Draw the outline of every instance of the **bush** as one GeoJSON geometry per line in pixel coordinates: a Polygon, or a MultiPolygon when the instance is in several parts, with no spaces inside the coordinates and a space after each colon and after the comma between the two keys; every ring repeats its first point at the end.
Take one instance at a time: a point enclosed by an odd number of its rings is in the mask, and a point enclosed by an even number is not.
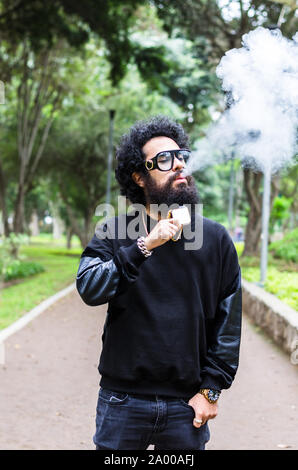
{"type": "Polygon", "coordinates": [[[43,266],[38,263],[24,261],[24,256],[19,254],[21,246],[29,243],[29,239],[27,235],[10,233],[9,237],[0,238],[0,281],[8,281],[21,278],[24,278],[40,272],[44,271],[43,266]]]}
{"type": "Polygon", "coordinates": [[[3,277],[4,281],[8,281],[16,279],[23,278],[45,271],[45,268],[41,264],[33,262],[25,261],[15,260],[5,267],[5,271],[3,273],[3,277]]]}
{"type": "Polygon", "coordinates": [[[281,240],[274,242],[269,245],[269,249],[272,253],[274,257],[283,259],[287,261],[292,261],[296,263],[298,262],[298,228],[297,228],[290,232],[281,240]]]}
{"type": "Polygon", "coordinates": [[[0,259],[5,259],[9,258],[14,259],[20,259],[19,250],[20,252],[20,247],[25,244],[29,244],[29,237],[25,234],[16,234],[12,232],[13,233],[10,233],[8,237],[4,237],[0,238],[0,259]]]}
{"type": "Polygon", "coordinates": [[[290,213],[289,211],[293,200],[292,198],[288,198],[282,195],[278,195],[274,200],[273,205],[270,216],[270,233],[273,233],[275,225],[277,225],[281,228],[284,221],[290,217],[290,213]]]}

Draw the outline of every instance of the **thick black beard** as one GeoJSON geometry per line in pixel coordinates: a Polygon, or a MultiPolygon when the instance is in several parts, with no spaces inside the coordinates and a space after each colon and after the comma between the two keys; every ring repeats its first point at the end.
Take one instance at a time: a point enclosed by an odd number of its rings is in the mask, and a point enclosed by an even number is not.
{"type": "Polygon", "coordinates": [[[145,190],[146,194],[146,200],[147,204],[159,204],[157,205],[165,204],[168,206],[175,204],[181,205],[188,204],[193,206],[199,203],[199,195],[195,183],[193,176],[187,176],[186,179],[188,184],[184,183],[181,183],[174,188],[173,189],[172,183],[177,177],[180,172],[173,175],[165,185],[161,187],[155,183],[149,175],[146,179],[146,186],[145,190]]]}

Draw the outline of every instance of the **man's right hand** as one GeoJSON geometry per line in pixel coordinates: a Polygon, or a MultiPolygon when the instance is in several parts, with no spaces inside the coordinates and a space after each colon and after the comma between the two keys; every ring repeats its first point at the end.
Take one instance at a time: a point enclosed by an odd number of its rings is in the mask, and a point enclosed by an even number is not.
{"type": "Polygon", "coordinates": [[[178,221],[172,218],[168,219],[161,219],[152,230],[145,239],[145,245],[148,250],[151,250],[157,247],[162,245],[172,238],[177,232],[181,227],[178,221]]]}

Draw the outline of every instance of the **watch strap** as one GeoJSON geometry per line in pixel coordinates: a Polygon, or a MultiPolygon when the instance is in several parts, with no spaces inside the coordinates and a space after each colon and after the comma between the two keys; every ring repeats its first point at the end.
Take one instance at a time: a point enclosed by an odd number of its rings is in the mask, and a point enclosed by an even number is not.
{"type": "Polygon", "coordinates": [[[212,404],[216,403],[219,398],[221,391],[212,389],[207,389],[203,388],[199,390],[199,393],[203,395],[207,400],[208,402],[212,404]]]}

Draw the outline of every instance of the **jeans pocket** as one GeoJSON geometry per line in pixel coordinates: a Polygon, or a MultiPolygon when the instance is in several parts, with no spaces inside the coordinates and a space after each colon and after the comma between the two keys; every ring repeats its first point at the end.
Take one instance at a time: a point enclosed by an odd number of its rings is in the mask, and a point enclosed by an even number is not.
{"type": "Polygon", "coordinates": [[[192,409],[193,411],[193,407],[192,406],[188,404],[188,400],[186,399],[180,398],[179,400],[182,405],[189,409],[192,409]]]}
{"type": "Polygon", "coordinates": [[[121,392],[109,390],[101,388],[100,387],[99,394],[99,399],[104,402],[113,405],[120,405],[126,403],[126,402],[128,398],[128,394],[125,392],[121,392]]]}

